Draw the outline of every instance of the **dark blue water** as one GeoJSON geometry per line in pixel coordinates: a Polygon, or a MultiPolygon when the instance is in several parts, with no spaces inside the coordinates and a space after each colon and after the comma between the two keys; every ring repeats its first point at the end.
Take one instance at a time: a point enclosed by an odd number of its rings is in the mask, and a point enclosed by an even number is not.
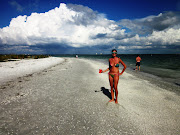
{"type": "MultiPolygon", "coordinates": [[[[163,78],[174,80],[176,83],[179,79],[180,81],[180,54],[143,54],[139,56],[142,58],[141,65],[141,72],[143,72],[157,76],[163,78]]],[[[121,58],[130,70],[134,70],[135,69],[136,59],[137,55],[129,54],[124,54],[120,55],[116,55],[121,58]]],[[[108,59],[111,58],[111,55],[78,55],[80,59],[81,58],[91,59],[95,60],[100,61],[108,65],[108,59]]],[[[75,57],[75,55],[56,55],[59,57],[75,57]]]]}

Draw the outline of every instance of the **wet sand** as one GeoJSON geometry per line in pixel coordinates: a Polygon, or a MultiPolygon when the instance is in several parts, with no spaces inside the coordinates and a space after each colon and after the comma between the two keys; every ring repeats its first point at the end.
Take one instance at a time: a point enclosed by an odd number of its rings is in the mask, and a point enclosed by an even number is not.
{"type": "Polygon", "coordinates": [[[99,69],[106,69],[108,65],[89,60],[72,58],[66,58],[63,62],[39,72],[37,72],[24,76],[1,85],[0,106],[0,134],[16,134],[20,135],[29,134],[29,135],[36,134],[86,134],[103,135],[101,134],[136,135],[160,135],[179,134],[180,130],[180,99],[178,94],[165,88],[162,88],[148,80],[138,77],[135,73],[125,72],[120,78],[118,87],[119,93],[119,104],[115,104],[114,102],[109,103],[110,97],[110,88],[107,73],[100,74],[98,73],[99,69]]]}

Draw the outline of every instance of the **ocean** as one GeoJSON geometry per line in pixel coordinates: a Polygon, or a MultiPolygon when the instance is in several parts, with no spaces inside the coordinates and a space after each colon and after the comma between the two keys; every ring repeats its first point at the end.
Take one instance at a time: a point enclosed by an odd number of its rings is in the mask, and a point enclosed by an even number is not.
{"type": "MultiPolygon", "coordinates": [[[[175,84],[176,85],[180,86],[180,54],[142,54],[138,56],[140,56],[142,60],[141,63],[141,71],[139,72],[146,73],[143,75],[149,75],[149,76],[153,75],[153,77],[158,77],[164,80],[175,84]]],[[[136,59],[137,55],[131,54],[118,54],[117,57],[120,57],[127,66],[128,69],[132,71],[135,70],[136,59]]],[[[78,56],[79,58],[83,58],[95,60],[107,64],[107,68],[108,66],[108,59],[111,58],[111,55],[83,55],[79,54],[78,56]]],[[[55,55],[58,57],[74,57],[77,55],[55,55]]]]}

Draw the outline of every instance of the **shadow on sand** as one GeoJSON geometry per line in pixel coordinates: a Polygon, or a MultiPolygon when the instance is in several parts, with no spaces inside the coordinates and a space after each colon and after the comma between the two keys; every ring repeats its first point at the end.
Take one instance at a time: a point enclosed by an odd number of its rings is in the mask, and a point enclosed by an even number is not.
{"type": "Polygon", "coordinates": [[[101,90],[97,91],[96,89],[95,92],[101,92],[102,91],[104,95],[105,95],[110,99],[112,99],[111,92],[110,94],[109,89],[104,88],[106,87],[101,87],[101,90]]]}
{"type": "MultiPolygon", "coordinates": [[[[96,89],[95,92],[101,92],[105,95],[111,100],[112,98],[110,90],[105,88],[106,87],[101,87],[101,90],[97,91],[96,89]]],[[[115,105],[121,106],[124,110],[126,108],[122,105],[119,104],[119,103],[115,105]]],[[[109,101],[105,104],[108,105],[110,102],[109,101]]]]}

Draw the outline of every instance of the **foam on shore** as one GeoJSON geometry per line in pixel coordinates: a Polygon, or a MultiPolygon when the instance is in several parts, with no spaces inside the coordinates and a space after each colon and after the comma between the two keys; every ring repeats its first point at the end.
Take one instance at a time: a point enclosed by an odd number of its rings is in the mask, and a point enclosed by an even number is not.
{"type": "Polygon", "coordinates": [[[15,79],[19,77],[21,77],[38,72],[53,66],[63,62],[64,60],[63,58],[51,57],[47,58],[39,59],[23,59],[18,61],[14,61],[4,62],[0,63],[0,84],[2,84],[15,79]]]}

